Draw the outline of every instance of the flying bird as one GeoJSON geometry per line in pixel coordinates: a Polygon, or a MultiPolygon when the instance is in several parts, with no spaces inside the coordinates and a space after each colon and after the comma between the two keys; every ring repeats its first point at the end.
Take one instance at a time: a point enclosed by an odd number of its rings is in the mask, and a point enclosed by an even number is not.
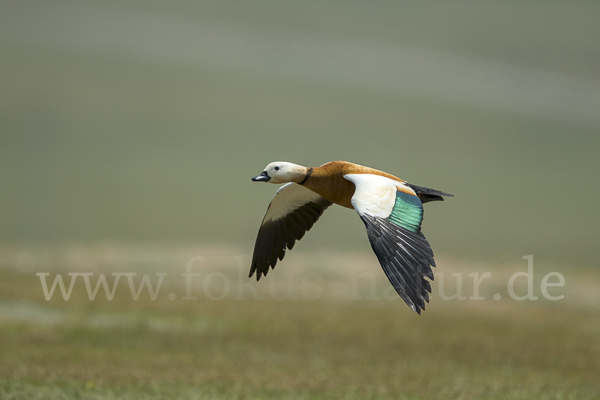
{"type": "Polygon", "coordinates": [[[423,204],[432,201],[444,201],[443,196],[454,196],[437,190],[414,185],[385,172],[345,161],[333,161],[316,168],[309,168],[288,162],[271,162],[258,176],[252,177],[253,182],[286,183],[279,188],[270,203],[259,229],[254,249],[249,277],[256,273],[257,281],[284,258],[286,249],[292,249],[296,241],[301,239],[312,227],[327,208],[333,204],[356,210],[365,225],[371,246],[391,284],[399,295],[411,309],[419,314],[429,300],[431,289],[428,279],[434,279],[431,267],[435,267],[434,255],[428,242],[421,231],[423,215],[423,204]]]}

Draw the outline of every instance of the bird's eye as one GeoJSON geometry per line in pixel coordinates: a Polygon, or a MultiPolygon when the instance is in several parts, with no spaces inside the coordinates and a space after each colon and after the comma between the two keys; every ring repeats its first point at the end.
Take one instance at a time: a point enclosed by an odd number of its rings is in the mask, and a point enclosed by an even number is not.
{"type": "Polygon", "coordinates": [[[273,168],[276,170],[277,172],[280,168],[277,166],[273,168]]]}

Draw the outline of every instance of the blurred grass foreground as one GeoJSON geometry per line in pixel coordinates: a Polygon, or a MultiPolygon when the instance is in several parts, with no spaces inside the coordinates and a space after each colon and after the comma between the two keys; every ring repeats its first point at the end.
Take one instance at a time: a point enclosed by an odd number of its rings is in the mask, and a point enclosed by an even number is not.
{"type": "Polygon", "coordinates": [[[0,399],[600,399],[600,215],[598,211],[600,150],[600,1],[307,1],[3,0],[0,4],[0,399]],[[454,199],[426,206],[423,229],[436,254],[438,264],[431,302],[419,317],[393,293],[370,248],[361,221],[353,211],[332,206],[310,232],[269,276],[259,282],[246,278],[254,237],[276,186],[253,184],[248,180],[275,159],[317,166],[329,161],[346,160],[384,170],[413,183],[454,193],[454,199]]]}
{"type": "MultiPolygon", "coordinates": [[[[166,245],[122,245],[106,243],[90,246],[40,247],[1,247],[0,294],[0,397],[4,399],[104,399],[279,398],[308,399],[332,398],[347,399],[453,399],[476,398],[499,399],[597,399],[600,388],[597,374],[600,367],[600,284],[600,272],[574,268],[565,278],[565,286],[547,287],[548,301],[540,286],[549,269],[534,264],[533,293],[537,300],[516,300],[507,292],[507,283],[516,272],[527,273],[527,260],[501,265],[466,263],[440,256],[431,302],[422,316],[417,316],[393,293],[374,256],[360,253],[295,252],[259,283],[247,278],[249,256],[231,247],[204,248],[166,245]],[[475,291],[471,274],[491,273],[475,291]],[[50,296],[51,286],[59,274],[64,281],[63,290],[58,283],[50,296]],[[102,274],[106,278],[108,293],[99,281],[102,274]]],[[[514,296],[527,296],[527,277],[515,279],[514,296]]]]}

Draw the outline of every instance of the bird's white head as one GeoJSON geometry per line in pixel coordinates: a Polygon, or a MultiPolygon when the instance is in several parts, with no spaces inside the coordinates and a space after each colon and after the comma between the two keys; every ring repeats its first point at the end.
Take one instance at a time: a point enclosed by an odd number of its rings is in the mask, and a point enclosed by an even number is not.
{"type": "Polygon", "coordinates": [[[252,178],[252,181],[275,183],[276,184],[292,182],[299,183],[303,181],[306,176],[308,169],[302,166],[288,162],[272,162],[266,166],[261,174],[252,178]]]}

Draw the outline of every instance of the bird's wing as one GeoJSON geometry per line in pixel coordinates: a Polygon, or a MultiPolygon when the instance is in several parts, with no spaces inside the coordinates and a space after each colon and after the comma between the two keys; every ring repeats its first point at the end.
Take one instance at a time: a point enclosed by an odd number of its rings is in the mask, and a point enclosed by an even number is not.
{"type": "Polygon", "coordinates": [[[262,275],[266,275],[270,268],[274,268],[278,260],[282,260],[285,255],[286,248],[291,250],[297,240],[301,239],[304,235],[310,229],[332,202],[304,187],[295,183],[289,183],[278,189],[269,206],[258,231],[250,271],[250,278],[256,272],[258,281],[262,275]]]}
{"type": "Polygon", "coordinates": [[[431,267],[435,267],[434,256],[429,244],[421,232],[421,224],[423,217],[423,209],[421,201],[412,189],[405,184],[382,176],[367,174],[347,174],[345,178],[352,181],[356,187],[352,200],[352,204],[365,224],[370,243],[387,277],[399,295],[418,314],[429,300],[430,284],[426,278],[433,280],[433,273],[431,267]]]}

